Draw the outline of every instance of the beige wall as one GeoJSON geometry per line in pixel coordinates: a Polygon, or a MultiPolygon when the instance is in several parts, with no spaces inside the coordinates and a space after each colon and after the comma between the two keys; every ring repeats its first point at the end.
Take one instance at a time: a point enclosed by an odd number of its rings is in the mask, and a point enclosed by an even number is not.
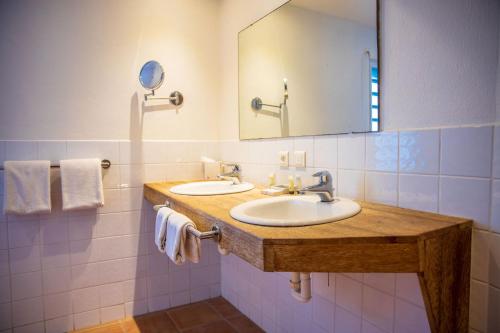
{"type": "Polygon", "coordinates": [[[0,71],[4,83],[0,92],[0,139],[136,139],[141,136],[146,139],[217,139],[217,121],[216,116],[219,89],[218,78],[218,1],[176,0],[83,0],[73,1],[51,0],[21,0],[17,1],[3,1],[0,5],[0,71]],[[145,91],[138,83],[138,72],[143,63],[151,59],[159,60],[166,72],[166,80],[157,95],[166,95],[175,90],[181,91],[185,98],[185,105],[177,111],[170,109],[153,112],[142,112],[141,96],[145,91]]]}

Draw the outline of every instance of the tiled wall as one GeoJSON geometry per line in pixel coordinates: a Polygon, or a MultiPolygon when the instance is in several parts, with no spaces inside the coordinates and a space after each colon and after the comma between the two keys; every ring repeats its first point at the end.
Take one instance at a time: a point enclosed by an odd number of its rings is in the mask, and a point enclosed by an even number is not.
{"type": "MultiPolygon", "coordinates": [[[[500,303],[500,127],[482,126],[379,133],[375,134],[344,135],[236,142],[230,141],[220,143],[222,159],[241,161],[244,174],[248,180],[264,184],[269,173],[276,172],[279,182],[285,183],[289,174],[301,174],[306,184],[312,182],[310,175],[318,169],[329,169],[333,176],[336,195],[444,214],[470,217],[475,220],[473,239],[470,325],[473,332],[500,332],[500,318],[497,313],[500,303]],[[305,150],[307,155],[307,168],[279,168],[277,153],[281,150],[305,150]]],[[[307,304],[299,304],[289,294],[288,273],[262,273],[236,257],[230,256],[222,259],[222,294],[268,332],[335,332],[339,333],[374,332],[420,333],[429,331],[416,274],[313,274],[313,301],[307,304]]]]}
{"type": "Polygon", "coordinates": [[[0,332],[61,332],[118,319],[127,315],[138,314],[209,298],[220,294],[220,257],[212,241],[204,242],[201,264],[176,266],[156,250],[153,243],[154,215],[151,205],[142,199],[142,186],[145,181],[201,178],[200,154],[217,157],[217,144],[213,142],[150,141],[145,143],[109,141],[0,141],[0,160],[48,159],[56,162],[60,159],[97,157],[110,159],[113,167],[104,171],[105,205],[102,209],[65,213],[60,210],[60,185],[57,181],[59,170],[52,171],[53,210],[51,214],[20,217],[0,215],[0,332]]]}

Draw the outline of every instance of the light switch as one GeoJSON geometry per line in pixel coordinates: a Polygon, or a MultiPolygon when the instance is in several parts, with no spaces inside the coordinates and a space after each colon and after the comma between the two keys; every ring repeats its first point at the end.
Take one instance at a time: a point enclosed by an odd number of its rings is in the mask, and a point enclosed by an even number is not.
{"type": "Polygon", "coordinates": [[[304,168],[306,167],[306,152],[304,151],[295,151],[294,154],[294,165],[295,167],[304,168]]]}
{"type": "Polygon", "coordinates": [[[281,151],[280,150],[279,155],[280,166],[284,167],[288,167],[289,165],[289,152],[287,151],[281,151]]]}

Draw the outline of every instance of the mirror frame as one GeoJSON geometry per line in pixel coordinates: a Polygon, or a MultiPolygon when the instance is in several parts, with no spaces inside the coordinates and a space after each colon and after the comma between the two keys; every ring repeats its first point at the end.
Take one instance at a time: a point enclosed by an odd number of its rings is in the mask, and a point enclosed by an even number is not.
{"type": "Polygon", "coordinates": [[[374,131],[359,131],[337,133],[321,134],[291,135],[285,137],[283,136],[275,136],[255,138],[241,138],[241,126],[240,111],[239,107],[240,103],[239,99],[240,97],[240,86],[239,73],[240,59],[239,55],[240,45],[240,34],[247,29],[276,11],[294,0],[288,0],[268,13],[257,19],[243,28],[238,33],[237,41],[238,47],[238,59],[237,63],[238,71],[238,105],[237,109],[238,115],[238,138],[240,141],[273,139],[281,139],[297,137],[324,136],[331,135],[335,135],[363,133],[375,133],[382,132],[382,123],[381,102],[382,98],[381,87],[382,80],[381,69],[383,65],[381,58],[381,31],[380,8],[380,0],[376,0],[376,28],[377,36],[376,40],[377,46],[378,81],[378,130],[374,131]]]}
{"type": "Polygon", "coordinates": [[[144,64],[141,68],[140,72],[139,73],[139,81],[141,84],[143,88],[154,91],[155,90],[157,89],[163,84],[165,76],[165,72],[162,66],[158,61],[154,60],[150,60],[145,63],[144,64]],[[155,63],[160,67],[161,71],[161,76],[160,80],[153,88],[147,87],[146,87],[144,82],[142,79],[142,74],[145,69],[146,66],[151,63],[155,63]]]}

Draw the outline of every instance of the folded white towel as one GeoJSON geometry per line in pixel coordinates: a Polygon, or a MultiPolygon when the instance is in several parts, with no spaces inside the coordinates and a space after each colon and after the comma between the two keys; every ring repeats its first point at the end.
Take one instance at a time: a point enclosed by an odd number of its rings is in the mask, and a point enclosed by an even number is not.
{"type": "Polygon", "coordinates": [[[166,242],[167,222],[169,217],[174,211],[167,207],[163,207],[158,210],[156,218],[155,227],[155,243],[158,248],[159,252],[165,253],[166,242]]]}
{"type": "Polygon", "coordinates": [[[196,228],[194,222],[184,215],[174,212],[169,216],[167,224],[167,230],[166,253],[169,258],[176,264],[179,265],[183,264],[187,259],[194,263],[199,263],[201,244],[200,239],[186,232],[189,226],[196,228]]]}
{"type": "Polygon", "coordinates": [[[63,210],[68,210],[101,207],[104,205],[104,200],[102,179],[101,162],[97,159],[77,159],[73,160],[60,160],[62,194],[63,200],[63,210]]]}
{"type": "Polygon", "coordinates": [[[51,211],[50,184],[50,161],[6,161],[4,164],[4,214],[21,214],[46,213],[51,211]]]}

